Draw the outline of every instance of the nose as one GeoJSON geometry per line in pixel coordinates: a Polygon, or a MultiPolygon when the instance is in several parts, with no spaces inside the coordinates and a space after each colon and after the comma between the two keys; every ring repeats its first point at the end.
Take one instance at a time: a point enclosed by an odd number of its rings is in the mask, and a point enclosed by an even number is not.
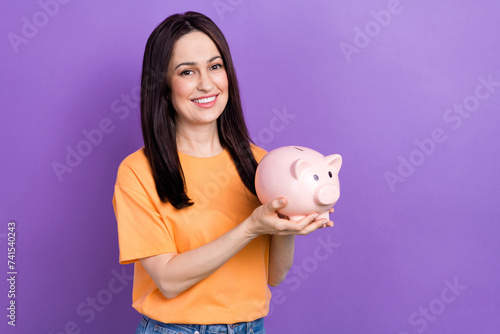
{"type": "Polygon", "coordinates": [[[338,199],[340,195],[340,193],[339,188],[333,185],[326,185],[322,187],[315,193],[314,199],[317,204],[324,205],[330,205],[335,204],[335,203],[338,199]]]}
{"type": "Polygon", "coordinates": [[[213,86],[214,86],[209,74],[206,72],[201,72],[199,77],[198,86],[198,90],[207,92],[211,90],[212,90],[213,86]]]}

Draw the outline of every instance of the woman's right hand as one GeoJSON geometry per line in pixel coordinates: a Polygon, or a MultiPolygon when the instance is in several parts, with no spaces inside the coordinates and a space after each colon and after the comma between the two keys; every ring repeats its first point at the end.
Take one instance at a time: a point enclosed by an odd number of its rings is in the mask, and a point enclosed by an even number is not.
{"type": "Polygon", "coordinates": [[[317,213],[312,213],[300,220],[296,221],[280,218],[276,211],[287,206],[286,198],[280,197],[266,204],[257,207],[253,212],[242,224],[246,224],[246,229],[251,237],[256,237],[263,234],[280,235],[306,235],[328,224],[326,219],[314,220],[317,216],[317,213]]]}

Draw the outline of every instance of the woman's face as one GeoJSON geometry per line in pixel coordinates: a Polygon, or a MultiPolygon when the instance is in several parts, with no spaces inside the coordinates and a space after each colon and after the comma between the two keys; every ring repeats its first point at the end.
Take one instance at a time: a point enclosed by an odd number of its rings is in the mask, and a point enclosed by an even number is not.
{"type": "Polygon", "coordinates": [[[176,112],[176,126],[188,126],[214,123],[224,110],[228,100],[228,79],[222,58],[214,42],[204,33],[196,31],[184,35],[175,43],[171,60],[168,69],[168,82],[171,94],[169,98],[176,112]]]}

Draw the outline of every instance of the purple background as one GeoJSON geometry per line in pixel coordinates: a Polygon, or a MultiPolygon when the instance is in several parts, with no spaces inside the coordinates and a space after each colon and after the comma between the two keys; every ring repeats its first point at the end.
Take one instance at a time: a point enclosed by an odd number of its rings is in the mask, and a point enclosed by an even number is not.
{"type": "Polygon", "coordinates": [[[500,216],[498,171],[500,162],[500,76],[499,1],[466,1],[394,0],[312,1],[305,2],[224,0],[210,1],[64,1],[43,0],[39,1],[3,1],[0,6],[1,98],[1,175],[0,274],[7,277],[7,222],[17,221],[16,328],[7,325],[8,285],[4,278],[0,284],[0,333],[133,333],[140,317],[131,307],[131,266],[119,266],[116,226],[111,201],[117,166],[122,159],[142,145],[136,96],[145,42],[152,30],[169,14],[195,9],[208,15],[220,26],[229,41],[239,78],[246,117],[253,139],[266,150],[290,144],[312,147],[326,154],[341,153],[345,161],[340,174],[342,196],[332,217],[336,227],[298,238],[294,268],[285,282],[274,291],[271,314],[266,319],[268,333],[357,333],[391,334],[436,333],[500,333],[500,216]],[[67,147],[88,153],[58,177],[53,163],[66,164],[67,147]],[[460,116],[451,109],[465,103],[471,111],[460,116]],[[85,131],[95,134],[93,146],[86,145],[85,131]],[[100,136],[91,131],[103,124],[107,132],[100,136]],[[480,80],[497,82],[487,89],[480,80]]]}

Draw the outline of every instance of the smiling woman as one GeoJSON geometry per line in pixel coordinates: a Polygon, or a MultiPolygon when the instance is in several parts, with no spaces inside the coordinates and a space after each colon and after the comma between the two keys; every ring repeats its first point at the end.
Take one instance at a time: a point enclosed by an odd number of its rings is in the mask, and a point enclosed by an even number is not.
{"type": "Polygon", "coordinates": [[[119,167],[113,202],[117,220],[121,264],[135,263],[133,307],[144,316],[135,333],[156,333],[155,328],[162,328],[163,332],[188,333],[212,332],[223,333],[265,333],[262,318],[268,314],[271,295],[268,285],[276,286],[283,281],[293,262],[295,235],[305,235],[324,226],[332,226],[333,222],[322,219],[315,220],[315,213],[297,221],[280,218],[276,212],[287,205],[286,199],[278,198],[262,206],[255,194],[255,173],[257,165],[266,152],[251,143],[243,116],[235,72],[227,43],[221,31],[208,17],[198,13],[189,12],[171,16],[158,26],[147,41],[144,58],[141,94],[141,120],[145,147],[128,156],[119,167]]]}

